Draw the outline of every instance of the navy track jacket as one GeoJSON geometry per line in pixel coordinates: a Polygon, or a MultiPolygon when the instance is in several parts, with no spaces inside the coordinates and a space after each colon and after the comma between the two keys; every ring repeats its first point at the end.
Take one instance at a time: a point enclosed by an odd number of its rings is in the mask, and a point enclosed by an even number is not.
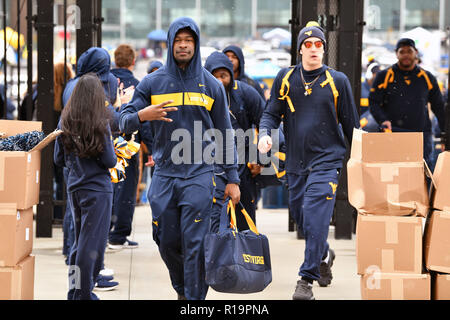
{"type": "Polygon", "coordinates": [[[428,113],[427,103],[430,102],[431,109],[438,119],[440,129],[445,132],[445,119],[444,102],[436,78],[429,72],[417,66],[412,71],[404,71],[399,68],[398,64],[394,64],[391,68],[385,69],[377,73],[369,96],[370,110],[376,121],[380,124],[387,120],[391,121],[393,131],[406,131],[431,132],[431,122],[428,113]],[[393,77],[389,77],[387,74],[389,70],[393,70],[393,77]]]}
{"type": "MultiPolygon", "coordinates": [[[[168,57],[165,65],[156,71],[146,76],[137,87],[130,103],[123,108],[120,115],[120,130],[127,134],[139,129],[140,123],[138,116],[138,111],[150,105],[156,105],[168,100],[175,101],[167,106],[177,106],[178,110],[167,114],[174,122],[151,121],[153,139],[152,152],[155,163],[155,174],[163,176],[182,178],[190,178],[214,170],[214,163],[205,163],[203,156],[203,151],[214,142],[194,134],[200,127],[202,136],[209,129],[217,129],[222,133],[224,142],[226,136],[233,132],[227,107],[225,90],[219,81],[205,69],[201,65],[199,28],[191,18],[177,18],[171,25],[168,34],[168,57]],[[195,33],[195,53],[185,71],[178,67],[173,55],[173,44],[177,31],[187,27],[195,33]],[[190,133],[189,150],[182,150],[189,152],[190,163],[173,163],[172,152],[183,139],[177,129],[183,129],[190,133]]],[[[228,163],[221,164],[230,183],[239,183],[237,168],[236,150],[232,139],[230,143],[222,143],[222,153],[225,159],[230,157],[235,160],[228,163]]],[[[187,157],[183,152],[183,158],[187,157]]]]}
{"type": "MultiPolygon", "coordinates": [[[[117,164],[117,159],[111,138],[110,130],[108,130],[109,133],[105,136],[103,153],[94,158],[80,158],[72,152],[66,152],[63,146],[61,137],[59,135],[56,139],[54,150],[54,160],[55,164],[61,167],[67,167],[69,171],[67,185],[67,189],[69,193],[83,189],[84,190],[91,190],[101,192],[113,192],[110,173],[108,169],[113,167],[117,164]]],[[[58,128],[60,128],[60,124],[58,124],[58,128]]]]}
{"type": "MultiPolygon", "coordinates": [[[[266,103],[254,88],[247,84],[238,80],[234,80],[233,69],[232,63],[225,54],[218,52],[213,52],[207,59],[205,63],[205,68],[212,73],[219,68],[225,68],[231,74],[231,81],[228,99],[230,117],[232,125],[235,130],[242,129],[244,132],[254,127],[259,128],[259,123],[266,103]]],[[[240,161],[239,171],[241,175],[248,160],[248,144],[252,142],[247,142],[245,153],[245,161],[240,161]]]]}
{"type": "Polygon", "coordinates": [[[260,137],[270,134],[270,130],[277,128],[283,119],[284,125],[284,130],[287,147],[286,154],[286,172],[300,175],[307,174],[311,171],[342,168],[346,150],[344,133],[350,144],[354,128],[359,127],[359,119],[356,109],[352,92],[348,78],[341,72],[336,71],[324,65],[319,69],[311,71],[302,70],[307,83],[320,76],[312,89],[311,95],[306,96],[300,73],[301,64],[295,66],[293,73],[289,77],[290,88],[289,95],[295,109],[293,113],[285,100],[280,100],[280,91],[283,79],[290,68],[280,70],[272,86],[271,96],[260,123],[260,137]],[[336,108],[334,102],[334,96],[329,84],[322,86],[325,82],[327,68],[331,75],[339,94],[336,108]]]}

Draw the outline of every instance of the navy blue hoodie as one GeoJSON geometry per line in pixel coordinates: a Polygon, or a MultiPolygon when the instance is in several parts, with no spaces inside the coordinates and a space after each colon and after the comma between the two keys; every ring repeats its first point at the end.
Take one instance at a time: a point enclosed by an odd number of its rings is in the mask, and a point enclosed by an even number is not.
{"type": "Polygon", "coordinates": [[[117,91],[118,85],[117,78],[110,72],[111,64],[111,60],[109,54],[105,49],[97,47],[92,47],[83,53],[79,58],[77,65],[77,73],[76,77],[68,82],[63,93],[63,106],[65,106],[69,100],[75,86],[81,76],[88,73],[96,73],[99,78],[102,82],[104,89],[106,98],[109,105],[108,107],[114,116],[112,122],[110,123],[112,132],[117,135],[118,131],[118,114],[112,105],[115,101],[117,97],[117,91]]]}
{"type": "Polygon", "coordinates": [[[73,89],[81,76],[91,72],[96,73],[102,82],[103,83],[106,97],[110,104],[114,103],[116,99],[118,83],[117,82],[117,78],[111,74],[110,70],[111,66],[111,60],[109,54],[105,49],[97,47],[91,47],[80,56],[77,65],[77,74],[75,78],[70,80],[67,84],[63,96],[63,105],[65,105],[69,99],[73,89]]]}
{"type": "Polygon", "coordinates": [[[247,75],[245,73],[245,61],[244,56],[242,51],[240,47],[233,45],[231,45],[222,50],[223,53],[229,52],[233,52],[237,57],[239,61],[239,78],[234,80],[240,80],[238,81],[244,82],[250,85],[260,94],[263,99],[265,99],[265,96],[263,90],[259,84],[254,80],[247,75]]]}
{"type": "Polygon", "coordinates": [[[125,68],[115,68],[110,71],[116,78],[120,79],[120,82],[124,84],[123,88],[127,88],[131,86],[137,87],[138,83],[139,85],[139,80],[134,77],[133,73],[129,70],[125,68]]]}
{"type": "MultiPolygon", "coordinates": [[[[229,95],[228,99],[230,116],[232,125],[235,130],[242,129],[244,132],[254,127],[259,127],[259,123],[265,106],[265,102],[254,88],[245,83],[234,79],[233,72],[233,66],[231,62],[225,54],[220,52],[213,52],[207,59],[205,63],[205,68],[212,73],[215,69],[223,68],[227,69],[231,76],[231,82],[230,87],[226,90],[229,95]]],[[[245,166],[248,161],[248,143],[245,154],[245,166]]],[[[241,164],[239,171],[242,175],[242,166],[241,164]]],[[[241,157],[244,155],[238,155],[241,157]]]]}
{"type": "Polygon", "coordinates": [[[294,70],[289,79],[290,87],[289,96],[296,111],[291,111],[286,100],[280,100],[280,90],[283,78],[290,68],[280,70],[273,84],[270,98],[260,123],[260,137],[270,133],[270,129],[278,128],[283,117],[285,138],[287,146],[286,155],[286,173],[303,175],[312,171],[338,168],[342,167],[346,149],[344,133],[351,145],[353,129],[359,127],[359,120],[348,78],[341,72],[336,71],[324,65],[319,69],[311,71],[303,71],[306,82],[310,82],[318,76],[318,80],[312,88],[312,92],[309,96],[304,95],[305,90],[300,76],[301,64],[295,66],[294,70]],[[336,87],[339,93],[336,108],[334,104],[334,97],[330,85],[325,83],[327,68],[333,78],[336,87]]]}
{"type": "MultiPolygon", "coordinates": [[[[168,106],[178,106],[178,111],[167,113],[174,122],[154,121],[151,124],[153,138],[152,153],[156,165],[154,174],[171,177],[184,178],[191,178],[203,173],[213,171],[214,164],[208,164],[202,159],[203,152],[212,142],[198,135],[194,135],[195,123],[197,121],[197,130],[203,135],[206,130],[217,128],[226,137],[226,131],[232,132],[232,128],[226,102],[226,96],[223,86],[206,70],[201,65],[199,29],[195,22],[191,18],[183,17],[173,21],[169,28],[168,35],[168,54],[166,64],[156,71],[146,76],[137,87],[132,100],[122,110],[120,116],[120,129],[125,133],[130,133],[139,129],[140,125],[138,111],[150,105],[156,105],[168,100],[175,101],[168,106]],[[173,42],[178,31],[185,28],[190,29],[195,35],[195,52],[192,59],[184,71],[178,66],[173,55],[173,42]],[[191,150],[190,154],[183,155],[187,160],[180,163],[173,163],[172,152],[176,152],[182,140],[177,134],[190,133],[189,141],[183,141],[191,150]],[[183,132],[176,129],[185,129],[183,132]]],[[[222,155],[234,158],[234,163],[222,165],[230,183],[239,183],[235,147],[233,141],[223,144],[222,155]]]]}
{"type": "Polygon", "coordinates": [[[147,73],[151,73],[152,70],[156,68],[157,69],[158,69],[164,65],[159,61],[157,60],[153,61],[152,61],[149,66],[147,70],[147,73]]]}

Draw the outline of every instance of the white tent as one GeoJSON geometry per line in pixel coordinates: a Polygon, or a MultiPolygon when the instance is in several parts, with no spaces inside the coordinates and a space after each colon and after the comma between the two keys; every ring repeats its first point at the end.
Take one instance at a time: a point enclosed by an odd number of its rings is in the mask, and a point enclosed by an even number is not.
{"type": "Polygon", "coordinates": [[[429,69],[433,72],[436,67],[439,66],[441,50],[440,39],[439,33],[433,33],[421,27],[418,27],[401,34],[401,38],[409,38],[415,41],[416,46],[422,59],[422,64],[425,69],[429,69]]]}
{"type": "Polygon", "coordinates": [[[263,34],[262,37],[265,40],[272,40],[276,39],[280,41],[286,40],[287,39],[291,39],[291,33],[288,31],[284,29],[280,28],[275,28],[263,34]]]}

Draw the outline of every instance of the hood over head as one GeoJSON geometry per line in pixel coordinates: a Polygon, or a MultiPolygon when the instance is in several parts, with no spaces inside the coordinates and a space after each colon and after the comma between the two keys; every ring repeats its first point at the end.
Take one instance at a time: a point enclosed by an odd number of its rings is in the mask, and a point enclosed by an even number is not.
{"type": "Polygon", "coordinates": [[[163,65],[160,61],[156,60],[154,61],[152,61],[147,70],[147,73],[151,73],[151,71],[155,68],[159,69],[159,68],[163,66],[163,65]]]}
{"type": "Polygon", "coordinates": [[[233,66],[231,62],[227,56],[224,53],[220,52],[213,52],[207,59],[205,63],[205,69],[207,69],[211,74],[215,70],[220,68],[224,68],[228,70],[231,76],[231,83],[234,83],[234,79],[233,66]]]}
{"type": "Polygon", "coordinates": [[[181,75],[182,72],[184,78],[192,78],[196,76],[201,72],[202,68],[200,52],[200,32],[198,27],[194,20],[188,17],[181,17],[174,20],[171,24],[168,31],[167,41],[168,45],[168,51],[166,65],[167,71],[175,75],[181,75]],[[191,61],[187,67],[184,71],[178,67],[173,54],[173,48],[174,40],[176,35],[180,30],[185,28],[190,29],[194,33],[195,41],[195,51],[191,61]]]}
{"type": "Polygon", "coordinates": [[[77,78],[83,75],[91,72],[96,73],[102,82],[105,83],[109,81],[109,77],[111,65],[111,61],[109,53],[105,49],[98,47],[91,47],[80,56],[78,60],[77,67],[77,78]]]}
{"type": "Polygon", "coordinates": [[[233,45],[231,45],[224,48],[222,52],[225,53],[230,51],[234,53],[237,57],[239,61],[239,71],[240,71],[239,75],[239,79],[237,79],[235,80],[240,80],[245,74],[245,62],[243,53],[241,48],[237,46],[233,45]]]}

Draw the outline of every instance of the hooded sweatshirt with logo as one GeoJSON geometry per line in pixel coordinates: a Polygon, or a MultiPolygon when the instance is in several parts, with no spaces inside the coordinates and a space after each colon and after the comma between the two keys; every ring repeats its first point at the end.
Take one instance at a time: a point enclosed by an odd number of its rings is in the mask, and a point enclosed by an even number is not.
{"type": "MultiPolygon", "coordinates": [[[[219,68],[225,68],[230,73],[231,77],[230,87],[227,93],[228,99],[230,117],[232,125],[235,130],[241,129],[245,132],[254,126],[259,127],[259,122],[265,107],[265,102],[259,95],[254,88],[245,83],[238,80],[234,80],[232,63],[225,54],[218,52],[213,52],[207,59],[205,63],[205,68],[212,73],[219,68]]],[[[249,160],[248,157],[248,147],[249,141],[246,141],[246,150],[245,155],[238,155],[238,158],[244,156],[245,156],[245,161],[238,161],[242,164],[239,167],[239,173],[242,174],[243,168],[249,160]]]]}
{"type": "Polygon", "coordinates": [[[247,83],[248,84],[254,88],[261,96],[261,97],[265,99],[265,96],[263,91],[259,84],[245,73],[245,61],[244,56],[242,51],[240,47],[233,45],[231,45],[222,50],[223,53],[229,52],[233,52],[235,54],[239,61],[239,76],[236,80],[247,83]]]}
{"type": "Polygon", "coordinates": [[[170,177],[183,178],[190,178],[214,170],[215,161],[210,157],[212,153],[224,155],[216,162],[224,162],[217,165],[222,167],[230,183],[239,183],[236,152],[233,141],[234,137],[227,106],[225,90],[218,80],[201,66],[199,28],[191,18],[182,17],[175,20],[171,25],[168,32],[168,54],[166,64],[156,71],[146,76],[137,87],[132,100],[122,110],[120,116],[120,129],[125,133],[130,133],[139,129],[140,125],[138,111],[150,105],[156,105],[169,100],[175,101],[168,105],[178,107],[177,111],[169,112],[167,116],[174,122],[152,121],[151,126],[153,139],[152,154],[156,165],[154,174],[170,177]],[[178,66],[173,54],[173,44],[177,32],[187,27],[194,33],[195,41],[195,53],[184,71],[178,66]],[[224,143],[213,145],[209,134],[211,129],[218,129],[222,135],[224,143]]]}

